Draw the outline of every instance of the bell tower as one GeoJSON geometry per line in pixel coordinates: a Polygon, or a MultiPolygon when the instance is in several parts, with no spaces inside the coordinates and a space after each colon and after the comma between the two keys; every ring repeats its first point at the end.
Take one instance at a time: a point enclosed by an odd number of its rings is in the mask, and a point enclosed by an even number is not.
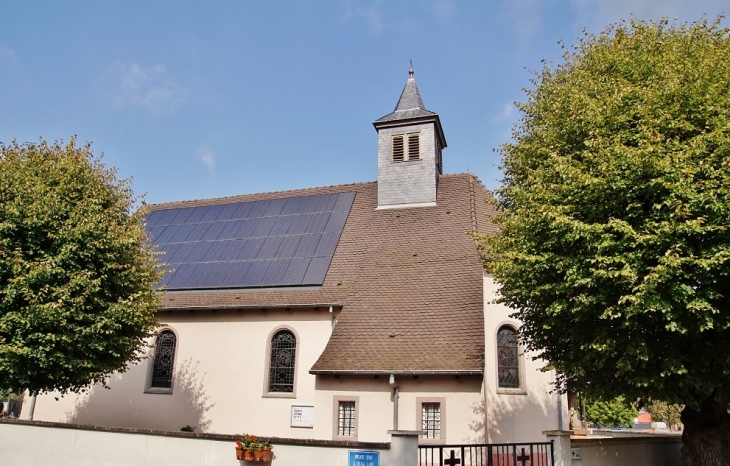
{"type": "Polygon", "coordinates": [[[377,120],[373,124],[378,134],[378,209],[421,207],[435,206],[438,178],[442,173],[442,150],[447,146],[438,114],[426,110],[415,81],[412,67],[409,71],[409,77],[393,112],[377,120]]]}

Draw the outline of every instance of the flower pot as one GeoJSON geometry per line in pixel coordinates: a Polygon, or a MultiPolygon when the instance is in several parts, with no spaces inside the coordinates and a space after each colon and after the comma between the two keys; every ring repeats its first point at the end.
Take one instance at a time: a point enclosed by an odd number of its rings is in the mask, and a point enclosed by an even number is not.
{"type": "Polygon", "coordinates": [[[258,461],[265,462],[271,461],[271,449],[269,448],[265,448],[261,450],[255,450],[253,451],[254,461],[258,461]]]}
{"type": "Polygon", "coordinates": [[[237,460],[241,461],[254,462],[266,462],[271,461],[272,457],[272,453],[270,448],[266,448],[262,450],[251,450],[241,447],[235,447],[237,460]]]}

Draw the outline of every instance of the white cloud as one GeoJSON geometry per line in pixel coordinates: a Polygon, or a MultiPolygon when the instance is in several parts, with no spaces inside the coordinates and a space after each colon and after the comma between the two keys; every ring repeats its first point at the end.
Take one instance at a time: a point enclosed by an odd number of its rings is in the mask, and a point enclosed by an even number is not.
{"type": "Polygon", "coordinates": [[[172,111],[186,99],[187,91],[168,71],[165,66],[160,64],[145,68],[136,62],[124,63],[116,61],[112,64],[103,77],[102,81],[107,94],[114,104],[120,107],[143,107],[154,113],[168,112],[172,111]]]}
{"type": "Polygon", "coordinates": [[[214,177],[215,175],[215,160],[214,156],[210,150],[204,150],[200,157],[200,159],[205,166],[208,170],[211,176],[214,177]]]}
{"type": "Polygon", "coordinates": [[[456,5],[455,0],[429,0],[425,2],[425,5],[431,9],[433,13],[436,18],[440,18],[452,16],[456,13],[456,5]]]}
{"type": "Polygon", "coordinates": [[[0,62],[16,63],[18,59],[16,55],[12,49],[4,44],[0,44],[0,62]]]}
{"type": "Polygon", "coordinates": [[[377,33],[383,29],[382,14],[380,8],[380,0],[375,0],[368,5],[363,1],[347,0],[345,3],[345,11],[341,18],[341,22],[349,22],[354,19],[359,19],[364,20],[370,32],[377,33]]]}
{"type": "Polygon", "coordinates": [[[585,28],[594,33],[600,32],[608,25],[621,19],[630,19],[633,14],[637,19],[648,20],[655,20],[662,16],[672,19],[677,18],[681,22],[692,22],[701,18],[703,13],[711,22],[728,7],[727,0],[694,0],[690,1],[684,0],[571,0],[571,6],[577,14],[576,23],[576,28],[581,29],[585,28]]]}
{"type": "Polygon", "coordinates": [[[533,37],[539,33],[543,25],[542,10],[545,2],[540,0],[512,0],[503,3],[500,13],[500,18],[509,23],[514,31],[520,48],[523,49],[529,46],[533,37]]]}
{"type": "Polygon", "coordinates": [[[514,102],[509,102],[502,105],[500,112],[493,116],[489,121],[495,122],[512,121],[517,112],[514,102]]]}

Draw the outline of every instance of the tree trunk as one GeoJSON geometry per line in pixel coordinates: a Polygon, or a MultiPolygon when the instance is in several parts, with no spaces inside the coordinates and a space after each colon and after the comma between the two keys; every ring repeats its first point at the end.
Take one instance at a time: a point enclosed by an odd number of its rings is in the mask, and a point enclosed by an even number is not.
{"type": "Polygon", "coordinates": [[[714,398],[708,398],[703,402],[699,411],[685,407],[681,415],[681,420],[684,425],[682,455],[682,466],[722,466],[730,464],[730,417],[727,406],[717,402],[714,398]]]}

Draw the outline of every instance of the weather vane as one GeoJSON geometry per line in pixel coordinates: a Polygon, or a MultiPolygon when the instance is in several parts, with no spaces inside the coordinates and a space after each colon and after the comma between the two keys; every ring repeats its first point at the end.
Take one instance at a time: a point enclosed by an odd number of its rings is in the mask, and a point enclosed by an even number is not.
{"type": "Polygon", "coordinates": [[[409,59],[410,66],[409,75],[412,77],[414,73],[413,68],[413,64],[412,59],[409,59]]]}

